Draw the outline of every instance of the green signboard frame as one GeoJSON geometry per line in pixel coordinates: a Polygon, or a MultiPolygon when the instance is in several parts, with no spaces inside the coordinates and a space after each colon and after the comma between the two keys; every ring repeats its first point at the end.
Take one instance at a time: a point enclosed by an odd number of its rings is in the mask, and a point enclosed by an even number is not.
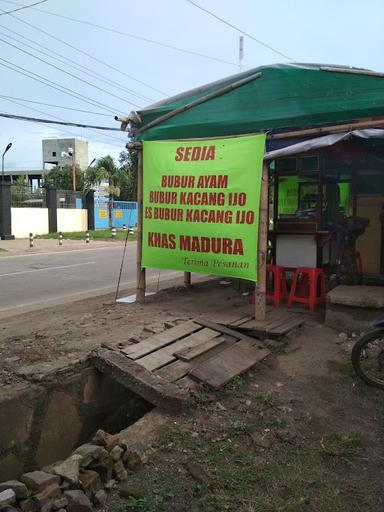
{"type": "Polygon", "coordinates": [[[239,278],[257,282],[257,250],[261,181],[266,135],[256,135],[217,139],[172,141],[143,141],[143,222],[142,267],[161,268],[239,278]]]}

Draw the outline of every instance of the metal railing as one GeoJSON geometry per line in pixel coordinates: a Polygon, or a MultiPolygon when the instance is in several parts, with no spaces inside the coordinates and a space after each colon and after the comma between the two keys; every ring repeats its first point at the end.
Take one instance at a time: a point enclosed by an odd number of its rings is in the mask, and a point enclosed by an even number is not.
{"type": "Polygon", "coordinates": [[[68,190],[57,190],[56,194],[57,198],[57,208],[62,208],[71,209],[82,208],[84,201],[83,202],[84,194],[81,192],[76,192],[68,190]]]}
{"type": "Polygon", "coordinates": [[[19,185],[11,185],[11,206],[19,208],[21,207],[46,208],[46,192],[44,188],[33,189],[29,186],[19,185]]]}

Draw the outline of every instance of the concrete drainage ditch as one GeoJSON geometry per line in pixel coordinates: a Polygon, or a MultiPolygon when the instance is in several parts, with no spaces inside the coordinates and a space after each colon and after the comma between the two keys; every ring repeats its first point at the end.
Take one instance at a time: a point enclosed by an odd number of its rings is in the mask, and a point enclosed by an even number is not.
{"type": "Polygon", "coordinates": [[[2,395],[0,402],[0,483],[0,510],[30,512],[49,512],[53,511],[84,512],[91,511],[93,506],[103,506],[107,498],[107,493],[117,482],[127,479],[127,470],[135,470],[146,462],[146,447],[152,436],[168,422],[168,418],[139,396],[125,388],[108,376],[92,368],[88,359],[54,373],[30,377],[30,382],[17,385],[2,395]]]}

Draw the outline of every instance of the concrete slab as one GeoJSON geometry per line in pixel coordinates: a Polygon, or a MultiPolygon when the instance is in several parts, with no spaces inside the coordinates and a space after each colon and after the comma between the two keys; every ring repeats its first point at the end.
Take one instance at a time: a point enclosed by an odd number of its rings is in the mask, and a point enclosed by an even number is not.
{"type": "Polygon", "coordinates": [[[353,286],[339,285],[327,294],[327,301],[331,304],[336,304],[348,306],[352,306],[366,308],[375,308],[380,309],[384,308],[384,287],[360,285],[353,286]]]}

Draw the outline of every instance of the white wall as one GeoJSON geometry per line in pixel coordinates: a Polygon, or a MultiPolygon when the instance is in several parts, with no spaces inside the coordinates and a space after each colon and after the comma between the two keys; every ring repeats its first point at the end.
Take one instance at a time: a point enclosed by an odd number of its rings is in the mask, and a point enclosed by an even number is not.
{"type": "Polygon", "coordinates": [[[11,207],[11,233],[17,238],[27,238],[31,232],[34,234],[45,234],[49,232],[48,213],[48,208],[32,208],[28,207],[22,208],[15,208],[11,207]]]}
{"type": "Polygon", "coordinates": [[[57,208],[57,231],[60,232],[86,231],[88,227],[87,224],[87,209],[75,209],[57,208]]]}

